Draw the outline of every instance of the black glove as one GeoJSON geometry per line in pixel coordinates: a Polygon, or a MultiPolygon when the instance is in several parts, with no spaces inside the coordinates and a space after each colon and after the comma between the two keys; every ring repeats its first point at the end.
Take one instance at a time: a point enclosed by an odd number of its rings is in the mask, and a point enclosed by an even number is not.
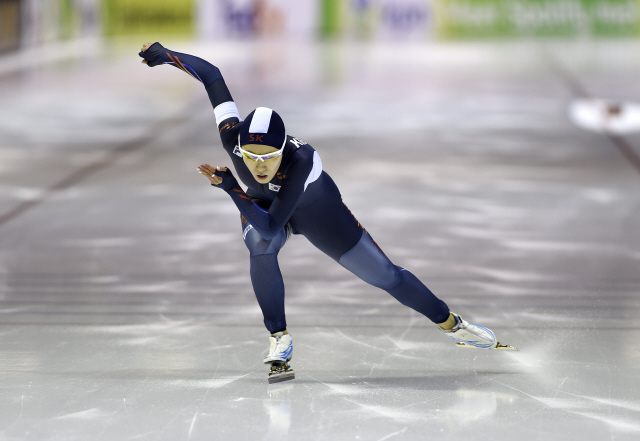
{"type": "Polygon", "coordinates": [[[166,54],[167,51],[160,43],[156,42],[145,51],[139,52],[139,56],[144,59],[148,61],[147,66],[152,67],[162,64],[166,61],[168,61],[168,58],[166,54]]]}
{"type": "Polygon", "coordinates": [[[224,180],[219,185],[210,184],[215,187],[223,189],[224,191],[228,191],[235,187],[239,187],[236,179],[233,175],[231,171],[227,168],[225,172],[218,170],[215,171],[214,174],[220,177],[224,180]]]}

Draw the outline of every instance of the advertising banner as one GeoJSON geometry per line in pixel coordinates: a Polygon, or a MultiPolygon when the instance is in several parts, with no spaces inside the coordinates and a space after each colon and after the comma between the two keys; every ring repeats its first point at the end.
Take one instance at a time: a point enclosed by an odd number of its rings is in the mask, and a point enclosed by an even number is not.
{"type": "Polygon", "coordinates": [[[319,0],[311,1],[267,0],[198,0],[197,23],[199,36],[204,39],[270,37],[285,37],[295,39],[309,39],[317,36],[319,0]]]}
{"type": "Polygon", "coordinates": [[[197,0],[102,0],[102,8],[104,27],[104,32],[108,35],[119,35],[152,34],[158,35],[175,34],[188,36],[193,34],[194,28],[194,17],[197,0]]]}
{"type": "Polygon", "coordinates": [[[351,36],[362,39],[425,39],[431,37],[433,22],[432,0],[323,0],[321,11],[321,34],[328,37],[341,36],[351,36]]]}
{"type": "Polygon", "coordinates": [[[521,37],[618,36],[640,36],[640,0],[433,0],[435,16],[435,34],[442,38],[521,37]]]}

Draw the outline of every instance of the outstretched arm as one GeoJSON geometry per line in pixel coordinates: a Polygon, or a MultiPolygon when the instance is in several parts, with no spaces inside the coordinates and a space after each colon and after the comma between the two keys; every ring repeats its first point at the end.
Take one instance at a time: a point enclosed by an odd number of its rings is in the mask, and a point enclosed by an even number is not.
{"type": "Polygon", "coordinates": [[[164,48],[159,42],[152,43],[145,43],[139,55],[143,58],[142,62],[152,67],[162,64],[170,64],[183,71],[202,83],[204,85],[215,113],[217,126],[220,127],[223,122],[231,122],[240,120],[239,113],[231,95],[221,74],[217,67],[202,59],[191,55],[177,52],[164,48]]]}
{"type": "Polygon", "coordinates": [[[283,186],[281,192],[267,212],[255,204],[249,196],[241,189],[232,173],[225,167],[213,167],[208,164],[201,164],[197,171],[207,177],[211,184],[226,191],[232,199],[241,213],[264,239],[268,240],[274,237],[290,218],[298,204],[307,184],[302,178],[305,174],[310,174],[313,170],[301,170],[307,167],[299,167],[302,174],[298,177],[294,176],[289,185],[283,186]]]}
{"type": "Polygon", "coordinates": [[[266,240],[273,238],[284,225],[289,218],[285,219],[282,225],[278,225],[277,221],[266,211],[256,205],[246,193],[240,187],[232,173],[225,167],[213,167],[208,164],[202,164],[198,167],[197,171],[207,177],[211,184],[226,191],[232,199],[243,216],[248,219],[251,224],[260,234],[266,240]]]}

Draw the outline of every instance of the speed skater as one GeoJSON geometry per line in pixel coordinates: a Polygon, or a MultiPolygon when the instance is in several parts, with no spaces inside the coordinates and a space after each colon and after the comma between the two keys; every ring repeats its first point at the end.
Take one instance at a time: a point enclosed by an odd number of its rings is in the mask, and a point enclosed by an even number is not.
{"type": "Polygon", "coordinates": [[[201,58],[167,49],[157,42],[144,44],[139,54],[149,67],[170,64],[203,83],[213,108],[223,147],[228,154],[239,178],[248,188],[244,192],[231,171],[226,167],[203,164],[197,168],[212,185],[226,192],[240,211],[243,240],[250,253],[250,273],[252,285],[264,318],[264,323],[270,334],[270,349],[263,363],[271,365],[270,382],[292,379],[295,375],[289,364],[293,351],[292,338],[287,329],[285,313],[285,288],[277,257],[291,234],[302,235],[316,247],[362,280],[387,292],[401,303],[426,316],[459,346],[489,349],[516,349],[499,343],[490,329],[466,321],[450,310],[446,303],[434,295],[412,272],[391,262],[364,227],[358,221],[343,202],[339,189],[323,167],[320,156],[310,144],[286,133],[283,120],[274,109],[263,107],[256,108],[243,120],[218,68],[201,58]]]}

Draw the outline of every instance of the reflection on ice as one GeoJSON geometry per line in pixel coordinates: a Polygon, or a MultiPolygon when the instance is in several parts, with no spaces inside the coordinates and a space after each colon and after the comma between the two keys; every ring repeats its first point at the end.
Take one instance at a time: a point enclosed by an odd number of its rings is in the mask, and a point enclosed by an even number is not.
{"type": "Polygon", "coordinates": [[[488,392],[477,390],[469,390],[461,389],[456,391],[456,395],[459,399],[455,401],[452,405],[442,410],[439,417],[452,423],[465,425],[477,420],[486,419],[493,417],[497,410],[499,404],[512,404],[518,399],[515,395],[492,392],[488,392]]]}
{"type": "Polygon", "coordinates": [[[264,439],[271,440],[276,440],[287,439],[288,434],[292,423],[292,409],[291,396],[295,387],[294,380],[271,384],[268,387],[268,392],[269,398],[263,400],[263,405],[268,417],[269,422],[264,439]]]}

